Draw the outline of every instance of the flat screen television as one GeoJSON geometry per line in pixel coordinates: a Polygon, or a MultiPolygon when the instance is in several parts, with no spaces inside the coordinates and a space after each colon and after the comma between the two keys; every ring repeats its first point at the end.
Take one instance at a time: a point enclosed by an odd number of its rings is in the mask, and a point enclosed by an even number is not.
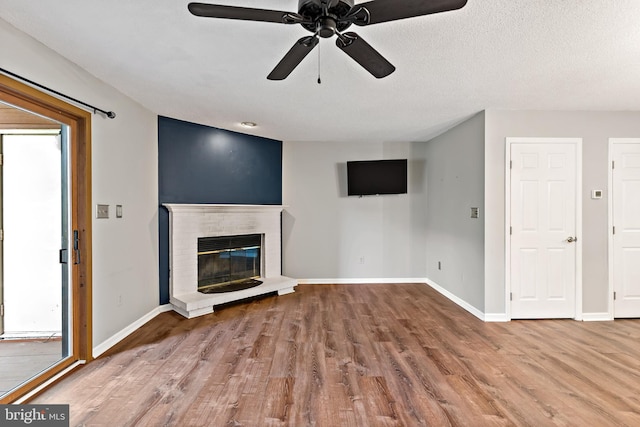
{"type": "Polygon", "coordinates": [[[386,159],[384,160],[354,161],[347,161],[347,195],[352,196],[376,195],[393,194],[407,194],[407,159],[386,159]]]}

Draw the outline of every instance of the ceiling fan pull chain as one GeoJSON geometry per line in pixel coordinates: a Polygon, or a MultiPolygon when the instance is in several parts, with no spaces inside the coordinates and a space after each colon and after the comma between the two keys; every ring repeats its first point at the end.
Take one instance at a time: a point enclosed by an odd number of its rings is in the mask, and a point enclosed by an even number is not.
{"type": "Polygon", "coordinates": [[[320,84],[321,84],[320,67],[320,53],[321,49],[319,44],[318,47],[318,76],[317,83],[320,84]]]}

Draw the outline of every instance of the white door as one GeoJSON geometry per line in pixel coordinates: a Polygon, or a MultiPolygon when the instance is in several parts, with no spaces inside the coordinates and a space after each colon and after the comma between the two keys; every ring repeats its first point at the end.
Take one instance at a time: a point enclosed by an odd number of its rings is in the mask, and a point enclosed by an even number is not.
{"type": "Polygon", "coordinates": [[[510,197],[510,218],[511,222],[510,261],[511,318],[572,318],[576,316],[576,264],[577,196],[577,148],[575,143],[531,143],[510,143],[511,157],[510,197]]]}
{"type": "Polygon", "coordinates": [[[635,143],[612,143],[612,152],[613,167],[612,174],[612,198],[614,231],[613,238],[613,285],[615,294],[614,305],[614,318],[640,317],[640,139],[635,143]]]}

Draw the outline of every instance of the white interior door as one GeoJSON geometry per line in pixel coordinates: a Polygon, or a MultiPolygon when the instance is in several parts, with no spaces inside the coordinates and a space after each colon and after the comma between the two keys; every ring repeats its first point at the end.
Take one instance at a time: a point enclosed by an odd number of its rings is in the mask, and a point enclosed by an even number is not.
{"type": "Polygon", "coordinates": [[[542,142],[510,143],[511,168],[510,181],[510,268],[511,318],[576,318],[576,292],[577,190],[577,143],[546,143],[542,142]]]}
{"type": "Polygon", "coordinates": [[[612,147],[612,158],[613,162],[612,177],[612,196],[614,234],[612,239],[613,247],[613,285],[615,294],[614,303],[614,317],[619,318],[640,317],[640,138],[634,142],[613,142],[612,147]]]}

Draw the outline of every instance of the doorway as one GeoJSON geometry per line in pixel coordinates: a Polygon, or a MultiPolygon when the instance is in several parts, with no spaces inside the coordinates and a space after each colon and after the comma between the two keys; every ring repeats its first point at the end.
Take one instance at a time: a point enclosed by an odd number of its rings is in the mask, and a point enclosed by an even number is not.
{"type": "Polygon", "coordinates": [[[613,318],[640,318],[640,138],[611,138],[609,150],[611,159],[610,180],[609,216],[612,224],[610,229],[609,238],[610,275],[609,279],[612,290],[612,304],[613,318]]]}
{"type": "Polygon", "coordinates": [[[581,139],[571,138],[507,138],[506,211],[507,227],[507,273],[506,277],[508,308],[511,319],[566,318],[581,318],[581,204],[580,186],[581,168],[581,139]]]}
{"type": "Polygon", "coordinates": [[[0,76],[0,126],[2,158],[2,225],[0,233],[2,272],[3,307],[0,344],[9,356],[26,352],[28,357],[15,357],[10,361],[15,365],[11,380],[0,390],[0,403],[7,403],[22,399],[44,382],[82,362],[91,359],[90,308],[91,289],[90,202],[90,114],[4,76],[0,76]]]}
{"type": "Polygon", "coordinates": [[[68,248],[68,181],[66,173],[68,138],[61,131],[62,126],[52,122],[51,129],[0,129],[0,182],[0,205],[2,234],[0,289],[3,311],[0,319],[0,395],[6,393],[69,355],[70,338],[68,324],[69,315],[67,253],[61,248],[68,248]]]}

